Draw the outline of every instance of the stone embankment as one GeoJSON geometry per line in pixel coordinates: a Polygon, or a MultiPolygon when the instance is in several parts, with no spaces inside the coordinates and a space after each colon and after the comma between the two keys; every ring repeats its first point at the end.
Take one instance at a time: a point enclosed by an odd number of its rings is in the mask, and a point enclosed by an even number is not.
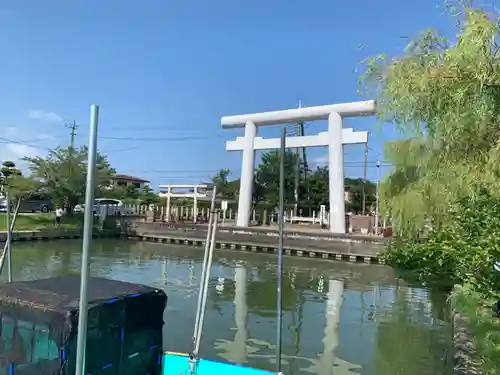
{"type": "MultiPolygon", "coordinates": [[[[284,249],[286,254],[300,256],[325,258],[341,260],[360,261],[370,263],[379,263],[378,253],[382,248],[385,242],[382,238],[371,236],[341,235],[333,235],[325,231],[317,230],[306,230],[295,228],[286,228],[284,239],[284,249]]],[[[136,222],[131,224],[127,232],[128,237],[134,239],[141,239],[154,242],[181,244],[196,246],[203,246],[206,240],[207,224],[177,224],[136,222]]],[[[233,226],[219,226],[216,236],[216,247],[221,248],[227,248],[258,252],[275,253],[278,249],[278,233],[276,228],[241,228],[233,226]]]]}
{"type": "Polygon", "coordinates": [[[454,371],[455,375],[481,375],[476,353],[473,342],[473,340],[468,331],[466,320],[458,313],[454,311],[453,316],[453,344],[455,353],[454,354],[454,371]]]}
{"type": "MultiPolygon", "coordinates": [[[[32,231],[16,231],[12,233],[12,241],[33,241],[44,240],[67,239],[77,239],[82,237],[82,230],[64,229],[56,229],[32,231]]],[[[98,231],[94,230],[93,237],[116,237],[121,235],[115,231],[98,231]]],[[[3,231],[0,234],[0,242],[6,242],[7,236],[7,232],[3,231]]]]}
{"type": "Polygon", "coordinates": [[[474,340],[470,332],[467,320],[458,310],[456,304],[459,302],[455,299],[459,294],[462,287],[459,285],[455,285],[449,296],[449,300],[452,306],[452,314],[453,338],[453,349],[454,375],[481,375],[482,373],[478,359],[478,355],[474,345],[474,340]]]}

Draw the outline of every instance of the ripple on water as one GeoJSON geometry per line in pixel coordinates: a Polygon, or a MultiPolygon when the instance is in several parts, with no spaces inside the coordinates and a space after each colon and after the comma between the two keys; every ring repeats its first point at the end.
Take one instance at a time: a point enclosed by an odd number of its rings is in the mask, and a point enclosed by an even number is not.
{"type": "MultiPolygon", "coordinates": [[[[396,277],[392,269],[382,266],[286,257],[285,262],[283,312],[283,346],[282,365],[284,373],[291,375],[305,373],[325,375],[337,374],[390,375],[440,375],[451,374],[451,331],[444,297],[440,293],[406,283],[396,277]]],[[[268,369],[275,369],[276,315],[276,257],[272,255],[234,252],[217,249],[212,270],[201,349],[202,356],[268,369]]],[[[93,242],[91,272],[95,275],[156,286],[167,291],[169,299],[165,314],[164,345],[167,350],[190,351],[203,251],[197,249],[141,242],[102,240],[93,242]]],[[[14,279],[34,279],[79,272],[81,248],[79,241],[53,241],[55,242],[14,243],[14,279]]]]}

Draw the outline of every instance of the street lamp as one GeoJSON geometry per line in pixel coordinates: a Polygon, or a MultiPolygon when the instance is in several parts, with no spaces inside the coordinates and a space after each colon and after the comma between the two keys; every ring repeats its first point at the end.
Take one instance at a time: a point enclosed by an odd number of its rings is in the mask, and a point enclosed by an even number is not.
{"type": "Polygon", "coordinates": [[[380,175],[380,161],[377,160],[376,166],[377,170],[376,185],[376,198],[375,219],[375,234],[378,235],[379,227],[379,195],[380,175]]]}
{"type": "Polygon", "coordinates": [[[6,217],[7,237],[6,241],[7,249],[7,260],[8,282],[12,282],[12,251],[11,246],[12,238],[10,210],[9,183],[11,176],[20,175],[19,171],[15,168],[15,164],[11,161],[6,161],[2,164],[2,168],[0,169],[1,177],[0,175],[3,193],[5,194],[6,208],[6,217]]]}

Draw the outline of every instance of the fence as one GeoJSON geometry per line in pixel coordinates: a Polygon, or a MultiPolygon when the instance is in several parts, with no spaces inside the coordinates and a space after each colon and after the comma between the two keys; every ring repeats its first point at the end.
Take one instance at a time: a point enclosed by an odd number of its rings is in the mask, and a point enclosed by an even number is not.
{"type": "MultiPolygon", "coordinates": [[[[154,205],[106,205],[96,206],[93,213],[103,219],[107,216],[140,216],[145,218],[149,222],[168,222],[172,223],[181,222],[190,222],[203,223],[208,221],[209,215],[209,208],[205,207],[181,206],[170,206],[170,213],[165,205],[152,204],[154,205]]],[[[329,222],[329,213],[323,210],[312,211],[312,216],[308,217],[299,215],[293,215],[293,210],[291,209],[286,211],[284,217],[285,223],[296,224],[306,224],[321,227],[327,227],[329,222]]],[[[375,217],[362,215],[346,215],[346,227],[350,233],[360,233],[364,234],[373,233],[375,226],[375,217]]],[[[255,225],[272,225],[278,223],[277,213],[273,210],[263,209],[253,209],[251,216],[251,223],[255,225]]],[[[222,210],[218,207],[218,217],[221,222],[229,224],[234,223],[237,218],[237,210],[230,207],[226,210],[222,210]]],[[[379,226],[380,230],[384,230],[386,226],[385,218],[379,226]]]]}

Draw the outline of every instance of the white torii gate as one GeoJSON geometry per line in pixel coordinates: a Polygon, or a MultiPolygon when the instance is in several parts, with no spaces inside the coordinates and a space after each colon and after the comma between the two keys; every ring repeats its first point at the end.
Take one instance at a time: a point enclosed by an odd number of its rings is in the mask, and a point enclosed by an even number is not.
{"type": "Polygon", "coordinates": [[[167,190],[158,193],[159,198],[167,197],[166,217],[166,221],[169,222],[170,220],[171,202],[171,198],[194,198],[193,207],[193,220],[196,224],[197,219],[198,209],[197,202],[198,204],[198,198],[203,198],[207,196],[206,191],[208,186],[204,184],[173,184],[168,185],[159,185],[159,189],[163,189],[167,190]],[[193,192],[181,192],[177,193],[171,191],[174,189],[187,189],[193,189],[193,192]],[[199,193],[198,189],[202,189],[204,191],[199,193]]]}
{"type": "Polygon", "coordinates": [[[249,224],[252,199],[253,179],[255,159],[255,150],[274,149],[280,149],[280,138],[266,139],[257,136],[258,126],[265,126],[328,119],[328,131],[309,136],[287,137],[285,148],[294,148],[328,146],[329,152],[329,190],[330,212],[330,231],[334,233],[345,233],[345,212],[343,144],[367,143],[368,132],[355,132],[351,129],[343,129],[343,117],[371,116],[375,114],[375,101],[355,102],[293,109],[253,114],[240,115],[221,117],[221,124],[224,129],[245,128],[245,137],[237,137],[235,141],[227,141],[226,146],[226,151],[243,151],[238,208],[237,226],[246,228],[249,224]]]}

